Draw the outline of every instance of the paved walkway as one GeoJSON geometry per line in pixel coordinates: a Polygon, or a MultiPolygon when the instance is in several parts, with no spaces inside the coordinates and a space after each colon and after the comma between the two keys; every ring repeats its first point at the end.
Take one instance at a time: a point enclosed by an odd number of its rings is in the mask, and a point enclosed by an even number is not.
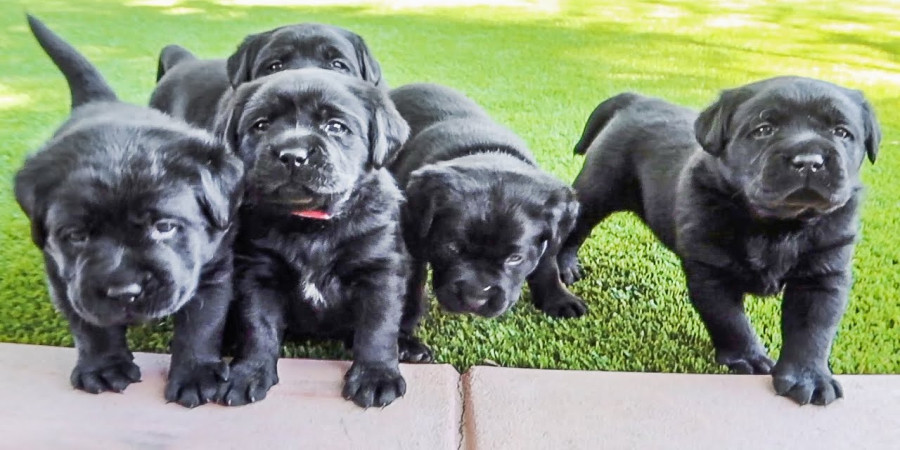
{"type": "Polygon", "coordinates": [[[271,450],[281,448],[337,449],[576,449],[644,449],[661,448],[694,449],[900,449],[900,376],[840,376],[848,397],[825,408],[809,406],[801,407],[774,395],[768,377],[559,371],[476,367],[460,377],[450,365],[402,365],[409,389],[406,396],[384,409],[363,410],[340,398],[340,385],[347,362],[282,359],[279,363],[280,382],[263,402],[239,408],[206,405],[190,410],[165,402],[162,397],[168,355],[135,354],[144,379],[121,394],[106,393],[97,396],[73,390],[67,381],[76,356],[73,349],[9,344],[0,344],[0,449],[119,448],[161,449],[228,448],[271,450]]]}

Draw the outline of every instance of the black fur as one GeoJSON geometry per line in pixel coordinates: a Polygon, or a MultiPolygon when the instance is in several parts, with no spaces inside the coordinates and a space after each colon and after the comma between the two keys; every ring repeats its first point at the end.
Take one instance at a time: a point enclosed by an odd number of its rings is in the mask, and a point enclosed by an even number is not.
{"type": "Polygon", "coordinates": [[[394,89],[390,95],[413,132],[391,169],[409,198],[403,213],[404,235],[413,257],[413,270],[407,303],[411,308],[423,303],[426,267],[429,263],[433,270],[433,287],[439,303],[448,310],[494,317],[503,313],[518,301],[523,283],[527,278],[535,305],[552,316],[571,317],[582,315],[586,309],[583,301],[570,293],[560,281],[556,261],[557,250],[574,223],[578,208],[573,190],[539,168],[525,143],[512,132],[492,120],[483,109],[462,94],[446,87],[428,84],[413,84],[394,89]]]}
{"type": "Polygon", "coordinates": [[[185,49],[176,45],[166,46],[160,53],[157,75],[157,85],[150,98],[150,106],[207,129],[212,129],[218,111],[226,104],[234,89],[241,84],[282,70],[317,67],[351,75],[376,85],[384,85],[380,67],[361,36],[341,28],[323,24],[307,23],[280,27],[272,30],[247,36],[233,54],[227,59],[198,59],[185,49]]]}
{"type": "Polygon", "coordinates": [[[68,321],[78,352],[78,361],[70,379],[74,387],[90,392],[121,391],[141,377],[125,341],[126,326],[174,315],[175,331],[172,347],[173,356],[164,397],[192,408],[214,397],[220,380],[228,376],[228,366],[220,358],[222,331],[232,294],[232,219],[240,202],[242,164],[210,135],[148,108],[121,103],[93,66],[70,46],[30,15],[28,21],[36,38],[66,76],[72,92],[73,109],[70,117],[44,146],[28,158],[15,178],[15,197],[31,221],[33,242],[43,251],[50,292],[55,305],[68,321]]]}
{"type": "Polygon", "coordinates": [[[720,99],[700,114],[659,100],[625,93],[601,103],[590,118],[605,117],[603,126],[587,124],[581,142],[589,142],[585,164],[574,185],[584,209],[559,258],[564,281],[572,282],[581,277],[575,253],[595,225],[612,212],[626,210],[637,213],[664,244],[681,258],[691,300],[710,333],[718,362],[739,373],[773,373],[776,392],[800,403],[828,404],[844,394],[828,368],[829,351],[851,287],[851,260],[858,229],[858,209],[862,187],[857,173],[867,154],[874,161],[880,139],[877,120],[862,94],[826,82],[796,77],[777,77],[723,92],[720,99]],[[784,345],[777,365],[769,358],[743,311],[744,294],[775,295],[783,292],[782,329],[784,345]]]}
{"type": "Polygon", "coordinates": [[[354,362],[345,379],[344,396],[363,407],[386,405],[405,393],[405,383],[398,369],[398,340],[404,345],[399,355],[407,359],[421,359],[429,350],[411,336],[419,317],[400,323],[409,262],[399,227],[400,192],[382,164],[391,159],[408,134],[408,128],[383,91],[364,81],[317,68],[282,72],[241,85],[217,128],[248,167],[248,197],[241,213],[241,227],[235,248],[237,289],[240,295],[236,310],[240,343],[229,382],[221,393],[223,403],[238,405],[262,399],[277,380],[276,365],[284,335],[334,338],[352,343],[354,362]],[[324,215],[329,218],[312,218],[306,213],[324,215]],[[409,349],[420,352],[409,356],[409,349]]]}

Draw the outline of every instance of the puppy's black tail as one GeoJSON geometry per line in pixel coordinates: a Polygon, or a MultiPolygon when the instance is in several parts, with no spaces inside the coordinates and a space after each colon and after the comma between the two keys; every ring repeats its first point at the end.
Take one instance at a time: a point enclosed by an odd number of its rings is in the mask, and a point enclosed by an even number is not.
{"type": "Polygon", "coordinates": [[[115,101],[117,97],[100,73],[88,60],[69,44],[48,28],[40,20],[27,13],[27,18],[31,31],[41,46],[50,57],[66,78],[70,89],[72,101],[71,109],[93,101],[115,101]]]}
{"type": "Polygon", "coordinates": [[[185,60],[193,60],[197,58],[188,50],[178,45],[168,45],[161,50],[159,57],[157,75],[156,81],[158,82],[173,66],[185,60]]]}
{"type": "Polygon", "coordinates": [[[613,116],[620,110],[628,106],[642,97],[638,94],[626,92],[607,99],[600,103],[589,116],[581,137],[574,147],[574,153],[582,155],[586,153],[591,143],[602,130],[613,116]]]}

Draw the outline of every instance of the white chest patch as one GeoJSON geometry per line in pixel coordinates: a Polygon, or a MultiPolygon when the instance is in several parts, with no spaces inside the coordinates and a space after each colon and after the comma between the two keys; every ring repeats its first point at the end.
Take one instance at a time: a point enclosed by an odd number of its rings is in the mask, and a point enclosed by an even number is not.
{"type": "Polygon", "coordinates": [[[307,281],[303,281],[301,286],[303,295],[307,301],[311,303],[315,306],[325,306],[325,299],[320,290],[316,287],[314,283],[307,281]]]}

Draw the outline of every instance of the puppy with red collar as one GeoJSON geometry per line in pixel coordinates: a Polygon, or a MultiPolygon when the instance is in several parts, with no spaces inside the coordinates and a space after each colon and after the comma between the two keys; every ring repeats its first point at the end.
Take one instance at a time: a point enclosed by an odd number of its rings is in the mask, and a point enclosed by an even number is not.
{"type": "Polygon", "coordinates": [[[344,396],[362,407],[387,405],[405,393],[405,383],[399,371],[398,358],[418,360],[431,353],[411,335],[419,317],[400,323],[408,274],[409,258],[399,228],[399,211],[403,196],[384,167],[407,138],[410,129],[384,91],[367,82],[321,69],[305,69],[282,72],[241,85],[217,125],[217,131],[244,161],[247,175],[247,199],[239,214],[240,226],[235,247],[235,273],[238,298],[233,317],[241,333],[231,375],[219,393],[223,404],[238,405],[260,400],[277,381],[276,364],[284,337],[326,337],[352,343],[354,363],[345,377],[344,396]]]}

